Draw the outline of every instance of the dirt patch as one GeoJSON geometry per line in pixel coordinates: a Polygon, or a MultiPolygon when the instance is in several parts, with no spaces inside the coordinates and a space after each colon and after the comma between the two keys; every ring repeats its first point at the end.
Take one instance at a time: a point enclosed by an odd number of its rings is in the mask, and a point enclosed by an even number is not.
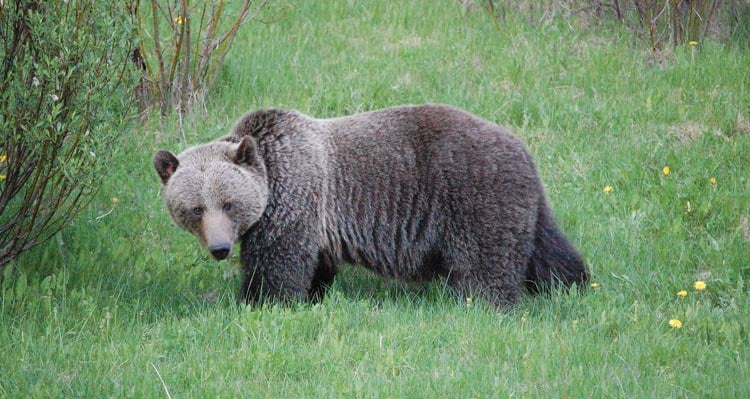
{"type": "Polygon", "coordinates": [[[708,128],[698,123],[690,122],[670,126],[667,131],[669,135],[675,137],[680,143],[689,144],[701,138],[708,128]]]}
{"type": "Polygon", "coordinates": [[[739,228],[745,242],[750,242],[750,222],[747,215],[741,215],[740,218],[740,224],[739,228]]]}
{"type": "Polygon", "coordinates": [[[745,116],[741,113],[738,113],[733,131],[734,135],[745,135],[750,134],[750,120],[745,116]]]}

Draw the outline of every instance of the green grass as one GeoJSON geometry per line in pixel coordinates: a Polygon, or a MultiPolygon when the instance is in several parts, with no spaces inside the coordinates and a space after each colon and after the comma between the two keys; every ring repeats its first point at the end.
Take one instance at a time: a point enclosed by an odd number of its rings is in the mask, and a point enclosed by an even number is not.
{"type": "Polygon", "coordinates": [[[650,64],[646,45],[628,33],[555,19],[532,26],[510,21],[501,30],[481,11],[464,12],[457,1],[382,1],[306,1],[279,22],[245,26],[228,58],[223,82],[207,105],[208,113],[188,117],[181,135],[170,121],[123,133],[98,196],[71,227],[4,270],[0,285],[0,397],[167,397],[243,397],[750,397],[750,291],[750,234],[746,228],[750,212],[750,51],[707,41],[697,48],[678,48],[661,63],[650,64]],[[158,147],[177,151],[225,133],[245,110],[281,105],[324,118],[401,103],[447,102],[513,128],[534,153],[559,222],[587,259],[599,288],[527,298],[511,312],[499,313],[478,303],[471,305],[452,299],[441,282],[420,286],[389,284],[360,269],[345,269],[322,304],[255,308],[238,306],[233,299],[239,285],[235,263],[214,263],[191,236],[171,226],[150,157],[158,147]],[[708,282],[704,292],[691,288],[698,278],[708,282]],[[682,320],[682,329],[669,328],[669,319],[682,320]]]}

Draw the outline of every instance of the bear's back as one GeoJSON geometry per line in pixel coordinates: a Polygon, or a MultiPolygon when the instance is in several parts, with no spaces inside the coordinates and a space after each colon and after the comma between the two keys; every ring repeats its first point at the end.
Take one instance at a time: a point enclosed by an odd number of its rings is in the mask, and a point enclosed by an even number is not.
{"type": "Polygon", "coordinates": [[[509,130],[461,110],[445,105],[418,105],[397,107],[362,113],[346,117],[324,120],[320,120],[328,137],[330,157],[349,166],[385,164],[384,169],[389,166],[418,167],[427,164],[440,165],[442,160],[454,167],[474,167],[487,166],[519,156],[525,161],[529,159],[525,147],[509,130]]]}
{"type": "Polygon", "coordinates": [[[510,202],[535,202],[540,190],[535,169],[523,144],[504,128],[460,110],[445,105],[424,105],[420,106],[403,106],[327,120],[319,120],[328,148],[328,225],[334,228],[332,241],[341,241],[345,256],[368,265],[383,274],[398,278],[408,275],[414,277],[424,272],[415,267],[422,264],[453,234],[462,234],[478,223],[487,223],[482,218],[510,202]]]}

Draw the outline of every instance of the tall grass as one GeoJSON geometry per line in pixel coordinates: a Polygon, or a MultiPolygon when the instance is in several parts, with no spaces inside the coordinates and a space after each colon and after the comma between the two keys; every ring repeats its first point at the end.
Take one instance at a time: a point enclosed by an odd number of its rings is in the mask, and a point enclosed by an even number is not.
{"type": "Polygon", "coordinates": [[[313,397],[746,397],[750,395],[750,330],[748,279],[750,127],[750,51],[708,42],[698,48],[680,47],[662,63],[650,64],[648,51],[634,44],[629,32],[577,28],[575,22],[554,19],[538,27],[508,20],[499,32],[487,13],[467,11],[456,1],[303,2],[280,22],[243,29],[226,61],[218,94],[207,106],[209,113],[185,120],[183,137],[176,129],[151,127],[124,133],[97,199],[71,227],[6,270],[0,285],[0,396],[9,397],[313,397]],[[455,301],[440,282],[415,286],[385,282],[359,269],[345,269],[324,301],[316,305],[252,308],[235,305],[237,260],[217,264],[187,235],[172,226],[161,202],[158,180],[150,163],[151,154],[162,146],[176,151],[225,133],[245,110],[282,105],[324,118],[401,103],[448,102],[513,128],[535,156],[559,222],[589,261],[598,288],[527,298],[511,312],[499,313],[478,303],[455,301]],[[704,291],[693,288],[696,279],[707,282],[704,291]],[[681,329],[669,327],[669,319],[681,320],[681,329]]]}

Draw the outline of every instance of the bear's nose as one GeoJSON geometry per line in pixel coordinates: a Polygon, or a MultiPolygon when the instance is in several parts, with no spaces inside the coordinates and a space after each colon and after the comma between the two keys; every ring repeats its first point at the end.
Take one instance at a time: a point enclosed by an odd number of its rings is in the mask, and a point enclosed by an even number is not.
{"type": "Polygon", "coordinates": [[[222,260],[226,258],[229,254],[231,249],[231,245],[227,243],[221,243],[223,244],[218,244],[208,247],[209,251],[213,257],[217,260],[222,260]]]}

